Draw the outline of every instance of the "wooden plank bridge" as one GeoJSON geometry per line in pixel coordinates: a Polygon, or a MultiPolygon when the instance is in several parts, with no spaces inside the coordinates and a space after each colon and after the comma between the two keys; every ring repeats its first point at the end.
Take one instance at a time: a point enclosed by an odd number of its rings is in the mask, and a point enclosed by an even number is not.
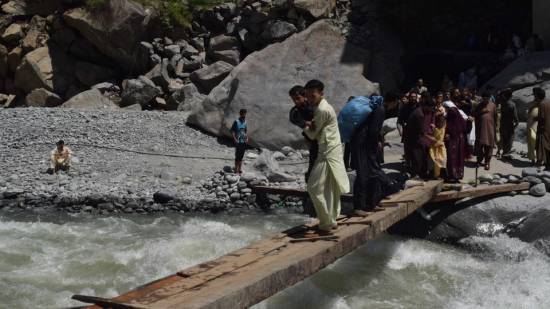
{"type": "MultiPolygon", "coordinates": [[[[457,191],[442,191],[443,185],[442,181],[428,181],[419,186],[402,191],[385,199],[376,210],[363,217],[349,217],[341,216],[338,220],[338,227],[333,236],[320,237],[312,233],[317,224],[301,225],[213,260],[180,271],[174,274],[139,287],[127,293],[111,299],[79,295],[72,296],[74,299],[93,304],[93,308],[247,308],[308,277],[364,244],[368,240],[374,238],[427,203],[451,201],[474,197],[490,196],[507,192],[526,190],[530,187],[528,183],[478,187],[457,191]]],[[[288,195],[304,195],[305,191],[301,190],[269,187],[257,187],[255,192],[288,195]]],[[[342,199],[348,202],[353,196],[345,194],[342,199]]]]}

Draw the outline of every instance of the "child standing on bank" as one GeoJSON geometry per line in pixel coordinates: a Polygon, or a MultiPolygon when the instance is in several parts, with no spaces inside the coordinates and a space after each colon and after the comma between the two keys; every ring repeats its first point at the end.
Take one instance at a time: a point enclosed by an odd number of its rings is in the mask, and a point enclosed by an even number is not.
{"type": "Polygon", "coordinates": [[[244,156],[248,143],[247,126],[246,119],[247,109],[240,109],[240,116],[233,124],[231,129],[233,140],[236,146],[235,157],[235,173],[242,174],[242,163],[244,156]]]}

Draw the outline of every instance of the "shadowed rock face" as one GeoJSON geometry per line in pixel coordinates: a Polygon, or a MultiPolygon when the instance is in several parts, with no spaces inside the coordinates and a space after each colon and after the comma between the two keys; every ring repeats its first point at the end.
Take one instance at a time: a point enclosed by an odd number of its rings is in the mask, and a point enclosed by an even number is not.
{"type": "Polygon", "coordinates": [[[127,72],[142,72],[144,63],[141,62],[137,47],[140,41],[148,39],[148,32],[152,17],[149,11],[145,9],[139,4],[135,2],[127,0],[110,0],[106,6],[98,11],[90,10],[83,8],[77,8],[69,11],[64,14],[64,20],[72,27],[76,29],[102,53],[110,58],[115,60],[120,67],[127,72]]]}
{"type": "Polygon", "coordinates": [[[473,200],[451,205],[438,206],[427,210],[428,212],[438,209],[439,213],[434,213],[432,221],[426,221],[412,215],[405,223],[408,227],[401,226],[400,232],[410,232],[417,236],[425,237],[430,240],[457,242],[470,236],[493,236],[501,233],[505,233],[512,237],[516,237],[525,242],[545,243],[550,240],[550,230],[546,223],[550,216],[550,198],[547,194],[545,197],[539,198],[523,195],[512,196],[506,196],[485,200],[473,200]]]}
{"type": "Polygon", "coordinates": [[[349,44],[336,27],[325,21],[319,21],[306,30],[293,36],[281,43],[274,44],[261,51],[251,54],[233,70],[229,76],[209,94],[199,111],[190,116],[190,122],[213,134],[229,136],[229,130],[240,109],[245,107],[248,111],[249,131],[253,145],[269,148],[278,148],[288,145],[297,146],[303,143],[302,131],[288,123],[288,113],[293,105],[288,96],[288,90],[295,85],[304,85],[308,80],[319,79],[325,83],[325,94],[328,101],[339,111],[350,95],[368,95],[378,92],[378,85],[367,80],[363,75],[366,51],[349,44]]]}

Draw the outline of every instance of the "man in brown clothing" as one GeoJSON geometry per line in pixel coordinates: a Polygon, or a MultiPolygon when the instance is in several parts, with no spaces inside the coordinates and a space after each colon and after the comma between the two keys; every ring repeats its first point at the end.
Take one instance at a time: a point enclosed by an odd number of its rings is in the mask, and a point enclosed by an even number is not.
{"type": "Polygon", "coordinates": [[[495,103],[491,101],[491,97],[489,93],[484,93],[482,96],[482,101],[476,108],[473,113],[475,120],[476,133],[475,152],[477,156],[477,162],[479,166],[485,161],[484,167],[486,171],[490,169],[490,163],[496,139],[496,131],[497,109],[495,103]]]}
{"type": "Polygon", "coordinates": [[[546,96],[545,91],[541,88],[538,87],[533,89],[533,93],[534,93],[537,100],[541,100],[539,110],[539,124],[537,132],[537,144],[540,144],[542,149],[540,149],[543,155],[538,157],[543,160],[547,170],[550,170],[550,101],[546,100],[546,96]]]}

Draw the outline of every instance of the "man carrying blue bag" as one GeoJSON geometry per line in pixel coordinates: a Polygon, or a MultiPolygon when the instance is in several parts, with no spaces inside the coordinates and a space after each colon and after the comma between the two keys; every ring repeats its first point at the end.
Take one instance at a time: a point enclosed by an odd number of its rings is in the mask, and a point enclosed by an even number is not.
{"type": "Polygon", "coordinates": [[[338,119],[340,129],[344,141],[349,140],[351,147],[353,162],[356,169],[357,176],[354,183],[354,198],[353,202],[356,215],[366,215],[365,211],[373,210],[386,195],[393,193],[395,186],[393,181],[385,174],[380,164],[380,147],[384,147],[380,143],[381,130],[386,116],[386,110],[391,110],[397,107],[397,96],[393,95],[387,95],[385,100],[381,96],[365,97],[359,97],[347,103],[339,114],[338,119]]]}

